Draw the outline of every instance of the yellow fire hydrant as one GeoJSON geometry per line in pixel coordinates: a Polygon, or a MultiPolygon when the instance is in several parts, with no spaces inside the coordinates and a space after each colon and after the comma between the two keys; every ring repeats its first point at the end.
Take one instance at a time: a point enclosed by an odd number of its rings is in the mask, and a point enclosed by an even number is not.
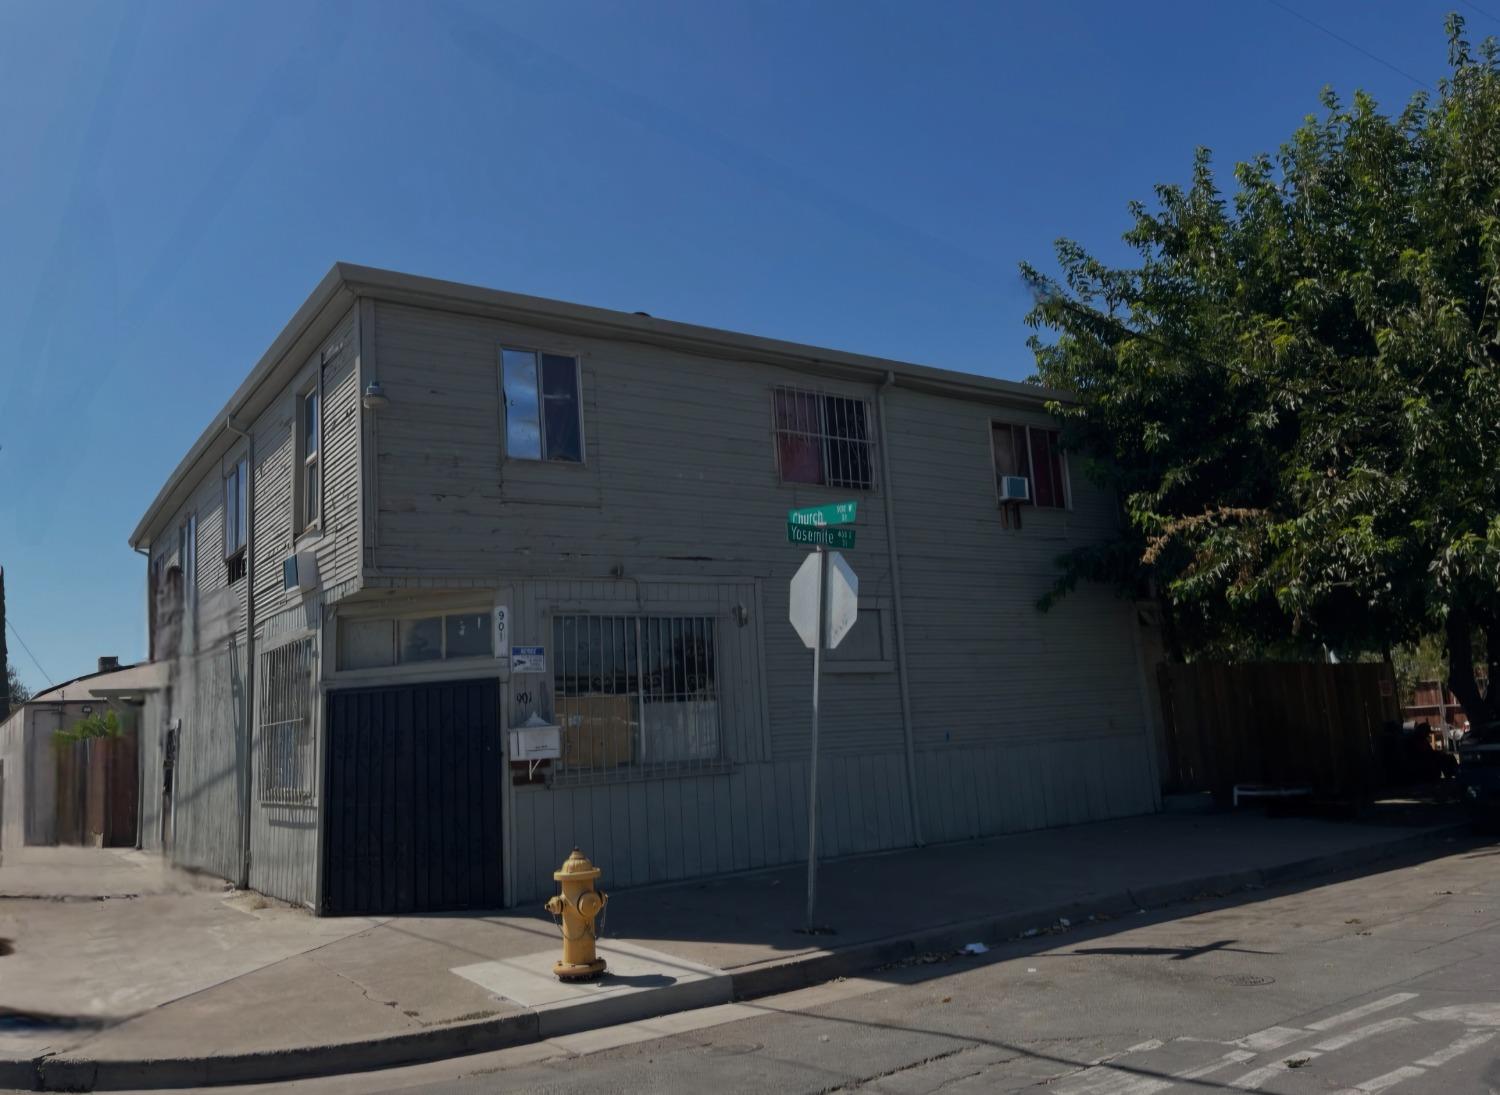
{"type": "Polygon", "coordinates": [[[561,893],[550,898],[545,905],[545,909],[560,920],[563,939],[563,958],[552,967],[559,980],[572,981],[590,980],[598,977],[605,971],[606,961],[597,956],[595,946],[597,935],[594,921],[603,913],[608,897],[595,891],[595,880],[603,873],[575,847],[560,868],[552,875],[561,884],[561,893]]]}

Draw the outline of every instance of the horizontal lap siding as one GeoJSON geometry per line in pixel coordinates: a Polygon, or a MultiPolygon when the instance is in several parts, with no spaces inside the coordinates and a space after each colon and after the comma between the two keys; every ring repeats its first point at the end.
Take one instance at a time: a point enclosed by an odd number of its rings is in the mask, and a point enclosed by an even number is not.
{"type": "Polygon", "coordinates": [[[301,593],[283,590],[282,563],[294,549],[293,516],[295,485],[301,472],[297,457],[297,418],[301,410],[301,395],[322,370],[323,388],[321,453],[324,497],[322,531],[301,547],[311,546],[318,558],[319,584],[327,589],[359,576],[358,422],[355,327],[356,311],[351,308],[318,350],[310,354],[296,380],[263,414],[254,426],[257,452],[256,500],[256,576],[257,615],[260,619],[301,602],[301,593]]]}
{"type": "MultiPolygon", "coordinates": [[[[543,623],[550,609],[592,601],[609,611],[665,610],[663,594],[718,604],[721,638],[740,633],[729,621],[730,601],[745,604],[755,618],[733,650],[736,702],[764,706],[725,712],[734,766],[729,772],[626,784],[514,791],[516,897],[526,900],[551,889],[550,872],[575,841],[597,846],[623,885],[793,862],[805,855],[811,657],[786,621],[788,582],[806,552],[785,542],[786,509],[852,497],[859,501],[858,546],[846,554],[860,578],[862,599],[893,599],[878,456],[873,491],[782,485],[776,471],[770,391],[782,383],[877,402],[874,387],[630,343],[544,333],[480,318],[376,302],[374,330],[381,381],[392,401],[379,418],[372,578],[454,588],[473,582],[510,586],[516,642],[551,642],[543,623]],[[505,343],[580,355],[587,464],[575,467],[504,460],[498,353],[505,343]]],[[[886,394],[919,788],[928,840],[1038,827],[1151,809],[1151,782],[1130,608],[1103,589],[1081,589],[1044,615],[1034,605],[1056,577],[1056,555],[1113,532],[1115,501],[1074,471],[1070,512],[1027,511],[1020,531],[1000,528],[989,437],[991,419],[1048,426],[1048,415],[897,389],[886,394]]],[[[830,856],[899,846],[912,842],[897,674],[826,674],[821,732],[825,804],[819,835],[830,856]]],[[[504,690],[508,724],[551,710],[548,681],[504,690]],[[531,706],[512,702],[520,690],[533,695],[531,706]]]]}
{"type": "MultiPolygon", "coordinates": [[[[860,555],[881,572],[884,540],[879,493],[779,484],[772,445],[771,385],[807,383],[807,378],[785,369],[760,369],[643,346],[552,335],[474,318],[377,303],[375,328],[382,383],[392,401],[379,418],[377,571],[392,574],[538,574],[542,566],[561,577],[598,578],[618,564],[629,574],[788,577],[803,553],[784,540],[787,508],[849,496],[861,500],[860,555]],[[499,349],[504,344],[540,346],[581,355],[587,466],[566,466],[502,460],[499,349]]],[[[818,386],[836,394],[873,400],[873,387],[834,382],[818,386]]]]}
{"type": "Polygon", "coordinates": [[[358,578],[361,569],[360,438],[360,397],[357,364],[356,309],[351,308],[330,339],[338,350],[323,364],[323,440],[322,444],[325,533],[317,547],[321,585],[327,590],[358,578]]]}
{"type": "MultiPolygon", "coordinates": [[[[197,613],[194,644],[172,664],[170,702],[164,696],[157,726],[142,721],[143,754],[157,773],[143,787],[153,840],[159,843],[160,759],[145,743],[173,719],[182,720],[175,783],[175,861],[229,878],[238,875],[243,789],[245,626],[249,580],[225,581],[223,473],[243,451],[236,449],[204,477],[152,546],[152,555],[176,562],[177,527],[189,512],[197,515],[197,613]]],[[[295,424],[301,387],[323,370],[323,435],[325,530],[317,542],[320,582],[325,588],[359,576],[358,420],[353,308],[349,310],[322,346],[308,356],[297,378],[250,427],[255,440],[255,588],[258,643],[289,631],[317,627],[316,602],[282,590],[281,563],[293,548],[292,512],[296,454],[295,424]]],[[[261,807],[256,802],[251,810],[252,885],[293,902],[313,899],[316,810],[304,807],[261,807]]]]}
{"type": "Polygon", "coordinates": [[[991,420],[1045,425],[1046,415],[1006,411],[898,390],[889,397],[890,444],[898,512],[909,674],[925,838],[949,839],[1141,812],[1152,808],[1152,773],[1132,627],[1137,627],[1132,607],[1102,587],[1083,585],[1044,614],[1035,607],[1057,577],[1057,555],[1110,534],[1116,521],[1113,498],[1071,469],[1072,510],[1025,508],[1020,529],[1002,527],[995,494],[989,432],[991,420]]]}

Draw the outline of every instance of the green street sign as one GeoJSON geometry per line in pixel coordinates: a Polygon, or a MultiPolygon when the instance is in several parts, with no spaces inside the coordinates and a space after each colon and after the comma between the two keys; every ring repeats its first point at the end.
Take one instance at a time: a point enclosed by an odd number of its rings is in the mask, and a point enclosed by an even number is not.
{"type": "Polygon", "coordinates": [[[790,525],[807,526],[831,526],[847,524],[855,522],[857,502],[849,501],[788,511],[788,521],[790,525]]]}
{"type": "Polygon", "coordinates": [[[789,542],[804,545],[847,549],[855,547],[856,535],[855,529],[824,527],[796,524],[789,522],[787,528],[789,542]]]}

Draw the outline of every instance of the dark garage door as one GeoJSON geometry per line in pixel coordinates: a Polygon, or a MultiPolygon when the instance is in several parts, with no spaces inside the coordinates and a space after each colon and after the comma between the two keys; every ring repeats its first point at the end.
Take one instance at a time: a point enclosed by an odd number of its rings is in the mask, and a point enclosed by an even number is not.
{"type": "Polygon", "coordinates": [[[388,913],[497,908],[502,904],[501,781],[503,758],[498,725],[498,685],[494,680],[419,684],[329,692],[325,849],[325,908],[332,914],[388,913]]]}

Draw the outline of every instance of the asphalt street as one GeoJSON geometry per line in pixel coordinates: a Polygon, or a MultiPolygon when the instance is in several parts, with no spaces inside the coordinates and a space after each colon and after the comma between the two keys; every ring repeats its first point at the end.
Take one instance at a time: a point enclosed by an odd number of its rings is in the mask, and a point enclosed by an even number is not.
{"type": "Polygon", "coordinates": [[[1297,889],[1243,894],[1110,921],[1065,927],[976,955],[939,957],[792,993],[449,1062],[274,1087],[307,1095],[401,1090],[439,1095],[484,1092],[813,1092],[948,1093],[1045,1091],[1049,1095],[1146,1095],[1251,1090],[1287,1095],[1340,1092],[1422,1095],[1500,1092],[1500,847],[1454,847],[1427,861],[1297,889]]]}

